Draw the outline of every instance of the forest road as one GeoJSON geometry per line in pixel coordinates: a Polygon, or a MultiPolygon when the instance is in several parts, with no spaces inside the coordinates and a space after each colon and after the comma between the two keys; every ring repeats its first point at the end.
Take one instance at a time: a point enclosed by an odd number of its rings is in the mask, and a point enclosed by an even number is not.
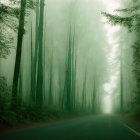
{"type": "Polygon", "coordinates": [[[0,136],[0,140],[140,140],[140,125],[137,125],[136,123],[119,116],[115,115],[98,115],[94,116],[84,117],[74,119],[72,120],[67,120],[55,123],[49,124],[45,124],[41,126],[37,126],[30,128],[23,129],[16,131],[7,133],[0,136]]]}

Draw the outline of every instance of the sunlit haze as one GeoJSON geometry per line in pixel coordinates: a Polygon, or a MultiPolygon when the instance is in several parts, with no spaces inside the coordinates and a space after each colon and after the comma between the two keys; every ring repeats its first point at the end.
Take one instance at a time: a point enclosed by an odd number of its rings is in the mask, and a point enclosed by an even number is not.
{"type": "MultiPolygon", "coordinates": [[[[106,31],[107,42],[108,42],[110,48],[107,56],[108,62],[108,69],[110,76],[109,81],[103,85],[105,94],[103,100],[103,112],[107,113],[111,113],[112,109],[112,103],[111,105],[112,99],[111,97],[113,93],[113,90],[117,87],[118,73],[114,72],[113,69],[114,68],[113,64],[116,59],[117,55],[117,53],[119,45],[117,44],[118,40],[116,40],[115,36],[114,38],[114,34],[120,30],[120,26],[112,26],[108,24],[105,23],[107,21],[106,17],[102,17],[101,21],[104,22],[104,27],[106,31]]],[[[112,14],[114,13],[114,11],[120,7],[120,3],[118,1],[112,0],[103,0],[104,5],[105,4],[107,11],[108,12],[112,14]]]]}

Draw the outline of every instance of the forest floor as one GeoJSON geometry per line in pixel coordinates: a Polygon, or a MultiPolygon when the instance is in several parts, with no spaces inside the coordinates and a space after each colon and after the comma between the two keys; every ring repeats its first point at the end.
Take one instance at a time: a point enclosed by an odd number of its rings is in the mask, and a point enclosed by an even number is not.
{"type": "Polygon", "coordinates": [[[45,124],[51,124],[56,123],[62,121],[68,120],[72,120],[77,118],[81,118],[93,115],[94,114],[88,113],[82,113],[84,114],[80,113],[76,113],[74,114],[66,113],[68,114],[64,114],[61,116],[56,116],[50,117],[48,118],[47,116],[47,119],[34,122],[30,121],[26,122],[27,123],[23,122],[25,123],[20,123],[15,125],[11,125],[3,124],[0,123],[0,134],[2,134],[18,130],[22,129],[29,128],[36,126],[41,126],[45,124]]]}
{"type": "Polygon", "coordinates": [[[132,121],[140,125],[140,118],[137,118],[129,114],[123,114],[125,115],[121,115],[126,119],[132,121]]]}

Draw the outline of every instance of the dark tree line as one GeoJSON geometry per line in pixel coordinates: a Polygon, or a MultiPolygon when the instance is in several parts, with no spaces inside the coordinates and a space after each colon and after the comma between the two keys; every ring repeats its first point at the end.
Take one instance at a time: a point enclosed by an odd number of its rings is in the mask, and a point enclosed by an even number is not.
{"type": "MultiPolygon", "coordinates": [[[[19,121],[23,118],[36,120],[42,118],[41,115],[43,116],[41,111],[48,111],[52,107],[56,105],[55,100],[57,97],[58,101],[57,107],[58,105],[59,110],[70,112],[77,110],[83,111],[89,110],[95,113],[96,105],[96,100],[98,89],[98,79],[97,74],[96,65],[94,65],[94,69],[92,73],[93,77],[91,78],[92,83],[91,92],[88,84],[89,77],[88,76],[88,69],[86,68],[83,69],[83,76],[81,88],[78,84],[78,69],[77,38],[76,22],[73,14],[67,18],[70,22],[66,28],[66,35],[65,46],[64,59],[61,65],[58,69],[58,79],[57,83],[58,87],[56,93],[54,91],[54,83],[57,81],[54,77],[56,70],[55,71],[54,61],[55,57],[54,48],[53,50],[50,42],[49,46],[51,51],[48,51],[47,36],[48,38],[47,32],[48,28],[47,28],[45,20],[47,21],[46,14],[45,15],[47,5],[45,0],[9,0],[9,4],[0,4],[0,44],[0,57],[5,58],[10,52],[10,48],[13,47],[16,51],[12,88],[11,90],[6,83],[6,79],[0,76],[0,98],[3,93],[4,95],[9,94],[7,99],[0,99],[0,106],[4,100],[9,103],[6,103],[6,108],[0,110],[6,110],[3,114],[0,112],[2,117],[0,121],[8,121],[7,116],[19,121]],[[30,41],[30,45],[26,51],[30,51],[28,60],[30,64],[29,65],[29,85],[30,89],[27,102],[24,102],[23,96],[26,90],[23,85],[23,81],[27,83],[27,79],[24,81],[24,74],[25,68],[23,64],[27,60],[23,57],[28,56],[23,54],[28,52],[23,52],[26,47],[24,43],[24,37],[26,33],[26,22],[30,14],[34,15],[35,19],[30,21],[31,25],[29,32],[30,33],[28,41],[30,41]],[[12,46],[14,39],[17,41],[15,46],[12,46]],[[17,36],[14,38],[12,37],[12,33],[17,36]],[[80,99],[77,98],[80,90],[80,99]],[[47,60],[49,54],[50,59],[47,60]],[[62,69],[62,65],[64,65],[63,70],[62,69]],[[45,71],[47,66],[47,72],[45,71]],[[64,71],[64,74],[60,71],[64,71]],[[48,101],[47,103],[44,101],[48,101]]],[[[68,11],[72,11],[71,6],[73,8],[73,1],[70,8],[68,11]]],[[[69,12],[66,13],[69,14],[69,12]]]]}

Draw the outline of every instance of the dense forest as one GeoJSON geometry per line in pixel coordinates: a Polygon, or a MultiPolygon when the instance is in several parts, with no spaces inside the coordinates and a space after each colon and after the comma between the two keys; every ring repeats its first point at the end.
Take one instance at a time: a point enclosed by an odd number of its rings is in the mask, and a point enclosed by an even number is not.
{"type": "Polygon", "coordinates": [[[129,114],[140,119],[140,46],[139,40],[140,18],[140,2],[137,0],[127,0],[121,1],[107,0],[107,3],[103,0],[18,0],[1,0],[0,3],[0,123],[9,124],[13,124],[22,123],[28,121],[38,121],[55,117],[59,117],[65,114],[78,114],[82,115],[86,114],[109,113],[116,113],[129,114]]]}

